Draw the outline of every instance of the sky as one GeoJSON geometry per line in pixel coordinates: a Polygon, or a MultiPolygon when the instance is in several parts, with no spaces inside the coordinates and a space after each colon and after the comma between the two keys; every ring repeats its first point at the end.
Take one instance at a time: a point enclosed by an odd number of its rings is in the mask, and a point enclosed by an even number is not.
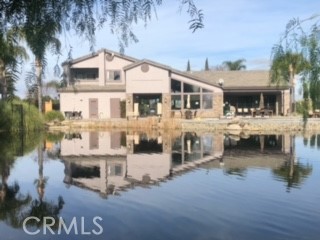
{"type": "MultiPolygon", "coordinates": [[[[164,0],[162,5],[157,10],[157,17],[153,16],[152,20],[146,26],[141,22],[132,28],[139,39],[139,43],[130,43],[125,50],[125,54],[139,59],[148,59],[185,71],[189,59],[193,71],[204,69],[206,57],[210,66],[220,65],[224,61],[233,61],[244,58],[248,70],[269,70],[271,51],[274,44],[278,43],[288,21],[293,18],[305,19],[320,11],[320,0],[194,0],[198,8],[203,10],[204,16],[204,28],[197,30],[194,34],[189,28],[189,17],[185,9],[179,11],[179,1],[173,0],[164,0]]],[[[61,36],[62,49],[60,58],[47,54],[48,63],[44,81],[49,81],[56,78],[53,74],[53,69],[58,60],[60,65],[67,57],[70,46],[72,46],[72,57],[76,58],[90,53],[89,43],[84,39],[76,35],[68,34],[61,36]]],[[[112,35],[106,25],[104,29],[97,32],[96,37],[95,51],[104,48],[115,51],[119,51],[117,36],[112,35]]],[[[29,63],[24,64],[22,76],[17,85],[17,94],[21,97],[25,97],[26,89],[23,75],[31,68],[29,63]]]]}

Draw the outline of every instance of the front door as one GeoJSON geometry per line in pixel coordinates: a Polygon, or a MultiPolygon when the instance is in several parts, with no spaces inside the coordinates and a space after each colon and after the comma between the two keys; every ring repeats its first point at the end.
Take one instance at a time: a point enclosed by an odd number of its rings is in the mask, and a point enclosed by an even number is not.
{"type": "Polygon", "coordinates": [[[98,118],[98,99],[96,98],[90,98],[89,101],[89,118],[98,118]]]}

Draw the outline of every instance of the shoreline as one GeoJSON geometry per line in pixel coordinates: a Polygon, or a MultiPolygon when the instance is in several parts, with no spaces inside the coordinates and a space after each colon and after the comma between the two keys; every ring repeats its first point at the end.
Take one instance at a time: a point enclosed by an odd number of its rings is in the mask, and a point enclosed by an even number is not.
{"type": "Polygon", "coordinates": [[[215,132],[220,131],[234,133],[246,132],[265,133],[276,133],[299,132],[320,132],[320,118],[308,118],[305,124],[301,116],[287,116],[285,117],[272,117],[250,118],[240,118],[202,119],[198,118],[190,120],[182,119],[159,119],[158,117],[154,117],[125,120],[127,119],[122,119],[72,120],[67,120],[60,122],[51,123],[47,124],[47,129],[51,131],[63,131],[96,130],[114,130],[118,129],[123,130],[137,130],[144,131],[155,130],[168,131],[177,130],[185,132],[192,131],[200,131],[215,132]]]}

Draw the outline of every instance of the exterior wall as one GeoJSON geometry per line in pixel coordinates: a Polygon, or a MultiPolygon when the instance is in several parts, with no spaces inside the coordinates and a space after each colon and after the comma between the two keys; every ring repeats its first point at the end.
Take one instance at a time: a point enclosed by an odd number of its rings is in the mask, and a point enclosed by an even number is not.
{"type": "Polygon", "coordinates": [[[99,78],[103,80],[100,81],[100,84],[106,85],[119,84],[125,84],[125,73],[123,70],[124,67],[132,63],[131,61],[115,56],[114,57],[112,61],[110,61],[106,60],[105,55],[103,52],[101,55],[104,60],[104,68],[99,71],[99,76],[102,76],[99,78]],[[107,76],[106,72],[109,70],[121,70],[121,81],[112,82],[107,80],[107,76]]]}
{"type": "Polygon", "coordinates": [[[115,85],[121,84],[121,85],[125,84],[125,74],[123,70],[124,67],[132,63],[132,61],[127,60],[117,56],[114,56],[112,60],[110,61],[106,60],[106,53],[103,51],[101,51],[98,56],[92,57],[79,62],[72,65],[71,68],[98,68],[99,70],[99,78],[95,81],[80,81],[75,84],[80,85],[97,85],[101,86],[108,85],[115,85]],[[113,82],[111,81],[107,81],[107,73],[106,75],[107,70],[120,70],[121,72],[121,81],[117,81],[113,82]]]}
{"type": "Polygon", "coordinates": [[[168,71],[160,68],[149,65],[149,72],[142,72],[140,64],[136,67],[126,71],[126,92],[129,93],[169,93],[170,87],[170,80],[168,71]]]}
{"type": "Polygon", "coordinates": [[[94,57],[87,59],[83,60],[73,64],[72,67],[73,68],[95,68],[100,67],[101,63],[101,61],[99,57],[100,56],[94,56],[94,57]]]}
{"type": "Polygon", "coordinates": [[[98,107],[99,119],[105,119],[110,118],[110,98],[120,98],[120,100],[125,99],[125,93],[119,92],[110,93],[108,92],[83,92],[75,93],[71,92],[65,93],[61,92],[60,95],[60,111],[64,114],[65,111],[82,111],[82,116],[85,120],[89,118],[89,98],[98,98],[98,107]]]}

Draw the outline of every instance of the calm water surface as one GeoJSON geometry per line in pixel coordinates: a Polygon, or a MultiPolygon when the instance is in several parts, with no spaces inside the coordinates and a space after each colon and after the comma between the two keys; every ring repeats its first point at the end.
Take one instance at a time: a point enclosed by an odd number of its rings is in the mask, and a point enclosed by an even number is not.
{"type": "Polygon", "coordinates": [[[213,134],[181,133],[170,136],[156,133],[94,132],[81,132],[39,136],[16,137],[1,136],[0,141],[0,231],[1,239],[320,239],[320,135],[301,136],[279,135],[248,135],[232,136],[221,134],[213,134]],[[43,228],[44,223],[53,224],[48,228],[43,228]],[[63,229],[62,219],[68,229],[63,229]]]}

